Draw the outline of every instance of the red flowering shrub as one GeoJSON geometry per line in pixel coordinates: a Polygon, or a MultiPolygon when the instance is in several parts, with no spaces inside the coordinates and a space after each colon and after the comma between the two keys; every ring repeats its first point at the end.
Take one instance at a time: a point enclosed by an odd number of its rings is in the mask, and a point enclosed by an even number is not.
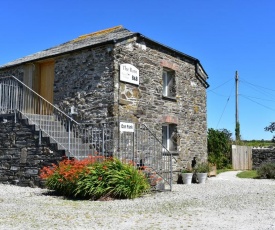
{"type": "Polygon", "coordinates": [[[115,198],[134,198],[140,195],[149,189],[149,184],[147,179],[142,172],[138,170],[130,163],[123,163],[116,159],[106,158],[99,156],[92,156],[82,160],[63,160],[57,165],[52,165],[52,167],[45,167],[41,170],[40,177],[46,180],[46,185],[49,189],[57,191],[61,195],[92,199],[95,200],[107,196],[115,198]]]}
{"type": "Polygon", "coordinates": [[[97,162],[103,161],[105,159],[101,156],[90,156],[82,160],[74,160],[66,159],[62,161],[57,165],[54,164],[50,167],[43,167],[40,172],[40,178],[46,180],[46,185],[49,189],[54,190],[62,195],[68,195],[68,196],[72,195],[72,191],[76,189],[76,183],[80,175],[87,173],[89,173],[88,166],[95,164],[97,162]]]}

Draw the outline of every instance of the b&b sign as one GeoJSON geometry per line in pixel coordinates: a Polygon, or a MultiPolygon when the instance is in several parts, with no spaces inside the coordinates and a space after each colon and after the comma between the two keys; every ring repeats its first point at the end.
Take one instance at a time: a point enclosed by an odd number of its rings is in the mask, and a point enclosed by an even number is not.
{"type": "Polygon", "coordinates": [[[120,80],[126,82],[137,85],[139,85],[139,70],[134,66],[130,64],[121,64],[120,67],[120,80]]]}
{"type": "Polygon", "coordinates": [[[133,123],[120,122],[120,132],[134,132],[135,128],[135,124],[133,123]]]}

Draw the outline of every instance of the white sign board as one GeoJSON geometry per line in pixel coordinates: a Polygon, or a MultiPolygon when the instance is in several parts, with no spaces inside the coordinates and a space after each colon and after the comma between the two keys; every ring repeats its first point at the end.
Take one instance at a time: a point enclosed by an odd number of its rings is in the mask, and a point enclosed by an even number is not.
{"type": "Polygon", "coordinates": [[[133,123],[120,122],[120,132],[134,132],[135,128],[135,124],[133,123]]]}
{"type": "Polygon", "coordinates": [[[121,64],[120,67],[120,80],[126,82],[131,83],[137,85],[139,85],[139,70],[134,66],[130,64],[121,64]]]}

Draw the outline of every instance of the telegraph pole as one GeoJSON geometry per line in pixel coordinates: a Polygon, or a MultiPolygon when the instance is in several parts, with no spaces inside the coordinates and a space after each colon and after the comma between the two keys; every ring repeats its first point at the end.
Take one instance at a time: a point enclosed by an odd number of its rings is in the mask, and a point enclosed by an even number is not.
{"type": "Polygon", "coordinates": [[[239,117],[238,102],[238,82],[239,80],[238,73],[236,70],[235,77],[235,84],[236,90],[235,94],[236,100],[236,121],[235,134],[236,142],[239,141],[240,141],[240,130],[239,117]]]}
{"type": "Polygon", "coordinates": [[[238,73],[236,70],[235,77],[235,87],[236,93],[235,91],[236,103],[236,126],[239,121],[238,106],[238,73]]]}

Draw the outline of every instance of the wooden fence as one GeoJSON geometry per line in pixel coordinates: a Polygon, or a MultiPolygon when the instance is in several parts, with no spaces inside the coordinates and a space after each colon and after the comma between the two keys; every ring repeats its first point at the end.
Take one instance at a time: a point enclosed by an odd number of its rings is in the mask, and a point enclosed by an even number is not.
{"type": "Polygon", "coordinates": [[[252,168],[252,147],[250,146],[244,146],[232,145],[232,165],[233,169],[238,170],[251,170],[252,168]]]}

